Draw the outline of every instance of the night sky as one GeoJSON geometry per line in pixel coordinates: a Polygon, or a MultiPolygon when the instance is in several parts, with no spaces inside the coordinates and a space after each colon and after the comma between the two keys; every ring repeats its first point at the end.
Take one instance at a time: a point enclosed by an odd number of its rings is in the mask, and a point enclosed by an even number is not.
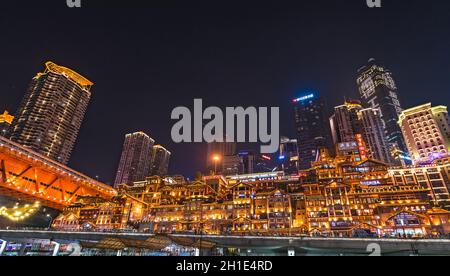
{"type": "Polygon", "coordinates": [[[420,0],[384,0],[382,9],[368,9],[364,0],[230,1],[163,0],[159,1],[114,1],[84,0],[82,9],[68,9],[64,0],[37,0],[33,1],[3,1],[0,8],[0,107],[14,113],[32,77],[44,68],[44,62],[50,60],[78,71],[95,83],[90,104],[70,163],[71,167],[108,183],[113,181],[119,160],[124,134],[143,130],[173,153],[171,172],[190,176],[205,167],[206,145],[173,144],[169,133],[173,124],[170,118],[171,110],[180,105],[192,107],[194,98],[203,98],[205,106],[280,106],[282,135],[295,136],[291,100],[309,91],[317,92],[327,98],[330,107],[343,102],[344,96],[357,98],[356,71],[372,57],[380,61],[392,71],[399,87],[400,98],[404,108],[430,101],[436,104],[450,105],[450,2],[439,0],[430,1],[420,0]]]}

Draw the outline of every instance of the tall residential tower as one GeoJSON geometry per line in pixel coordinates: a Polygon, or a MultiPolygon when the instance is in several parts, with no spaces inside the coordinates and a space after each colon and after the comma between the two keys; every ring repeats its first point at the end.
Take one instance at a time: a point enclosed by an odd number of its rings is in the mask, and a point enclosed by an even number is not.
{"type": "Polygon", "coordinates": [[[150,173],[153,146],[155,141],[142,131],[126,135],[119,164],[114,186],[116,187],[121,184],[131,184],[138,181],[143,181],[150,173]]]}
{"type": "Polygon", "coordinates": [[[160,145],[154,145],[152,151],[152,155],[151,170],[150,175],[154,176],[155,175],[162,176],[162,177],[167,175],[169,167],[170,162],[171,152],[166,149],[160,145]]]}
{"type": "Polygon", "coordinates": [[[76,141],[91,95],[92,82],[74,71],[51,62],[47,62],[44,72],[38,74],[33,78],[29,87],[18,110],[10,130],[10,139],[23,145],[63,164],[67,164],[76,141]]]}

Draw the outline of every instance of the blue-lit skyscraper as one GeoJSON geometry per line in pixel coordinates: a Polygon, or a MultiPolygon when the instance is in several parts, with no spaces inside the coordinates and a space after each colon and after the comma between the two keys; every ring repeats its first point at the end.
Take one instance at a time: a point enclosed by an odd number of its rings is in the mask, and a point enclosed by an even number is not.
{"type": "Polygon", "coordinates": [[[311,162],[315,161],[317,156],[318,150],[323,147],[330,148],[330,143],[331,137],[329,123],[326,114],[326,105],[324,99],[313,93],[310,93],[293,100],[294,110],[296,129],[297,129],[299,160],[299,169],[303,170],[306,169],[311,168],[311,162]]]}

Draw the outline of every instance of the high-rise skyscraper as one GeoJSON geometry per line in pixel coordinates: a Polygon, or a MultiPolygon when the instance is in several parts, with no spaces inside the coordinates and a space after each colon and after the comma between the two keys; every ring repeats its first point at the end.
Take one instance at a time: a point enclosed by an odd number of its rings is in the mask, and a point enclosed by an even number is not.
{"type": "Polygon", "coordinates": [[[330,148],[330,132],[329,121],[327,120],[325,102],[322,98],[314,94],[309,94],[293,100],[294,108],[295,122],[298,135],[299,169],[307,169],[311,167],[311,162],[315,161],[317,157],[320,148],[327,147],[325,148],[330,148]]]}
{"type": "Polygon", "coordinates": [[[378,108],[381,113],[381,117],[383,121],[385,133],[388,141],[391,145],[395,145],[402,151],[406,152],[407,150],[400,128],[397,122],[402,109],[398,96],[398,92],[397,87],[390,71],[378,64],[374,59],[370,59],[367,65],[359,69],[358,72],[357,83],[363,104],[367,107],[378,108]]]}
{"type": "Polygon", "coordinates": [[[450,120],[446,106],[440,106],[432,107],[431,103],[411,108],[402,112],[398,122],[401,127],[411,158],[415,164],[425,163],[429,163],[433,160],[449,156],[450,150],[450,120]]]}
{"type": "Polygon", "coordinates": [[[361,123],[358,118],[358,112],[363,109],[359,101],[347,101],[342,105],[338,106],[334,108],[335,112],[330,119],[330,123],[333,141],[334,144],[349,142],[355,141],[355,136],[362,133],[362,128],[361,123]]]}
{"type": "Polygon", "coordinates": [[[368,149],[369,155],[372,159],[375,159],[383,162],[387,164],[391,164],[395,162],[390,152],[388,142],[384,133],[383,123],[381,117],[379,109],[371,108],[367,108],[359,111],[358,116],[362,129],[362,135],[368,149]]]}
{"type": "Polygon", "coordinates": [[[6,111],[2,114],[0,114],[0,136],[7,136],[8,133],[11,125],[13,121],[14,117],[7,112],[9,111],[6,111]]]}
{"type": "Polygon", "coordinates": [[[83,120],[91,95],[90,91],[93,83],[72,70],[55,64],[48,61],[44,72],[38,74],[33,78],[20,106],[11,127],[10,139],[19,143],[63,164],[67,164],[76,141],[77,136],[83,120]]]}
{"type": "Polygon", "coordinates": [[[335,113],[330,119],[332,134],[335,145],[341,146],[346,143],[356,141],[358,136],[364,143],[367,150],[367,156],[374,159],[390,164],[393,163],[393,159],[390,154],[389,147],[384,131],[384,128],[379,109],[371,108],[363,109],[362,105],[357,101],[347,101],[342,105],[335,107],[335,113]]]}
{"type": "Polygon", "coordinates": [[[151,171],[150,175],[155,176],[155,175],[162,176],[166,176],[168,172],[170,162],[171,152],[166,149],[160,145],[155,145],[152,150],[152,154],[151,171]]]}
{"type": "Polygon", "coordinates": [[[119,164],[114,186],[116,187],[121,184],[132,184],[133,182],[142,181],[149,175],[151,166],[152,151],[155,141],[143,132],[138,132],[126,135],[119,164]]]}

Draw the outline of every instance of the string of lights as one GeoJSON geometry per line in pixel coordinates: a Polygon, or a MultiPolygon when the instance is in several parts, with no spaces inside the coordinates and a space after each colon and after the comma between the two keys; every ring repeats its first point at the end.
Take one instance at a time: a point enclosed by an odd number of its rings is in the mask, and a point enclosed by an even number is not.
{"type": "Polygon", "coordinates": [[[8,208],[4,206],[0,208],[0,216],[3,216],[12,221],[19,222],[17,221],[22,221],[28,218],[36,213],[40,206],[40,202],[36,201],[33,205],[27,204],[23,206],[20,206],[18,202],[13,208],[8,208]]]}

